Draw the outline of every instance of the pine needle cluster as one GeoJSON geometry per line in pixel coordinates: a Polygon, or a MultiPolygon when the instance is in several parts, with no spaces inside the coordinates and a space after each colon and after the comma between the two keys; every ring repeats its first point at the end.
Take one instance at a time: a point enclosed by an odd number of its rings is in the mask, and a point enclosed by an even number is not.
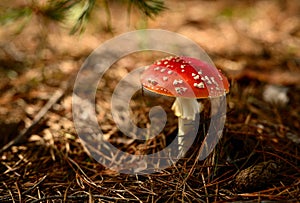
{"type": "Polygon", "coordinates": [[[70,32],[72,34],[79,32],[83,32],[85,28],[86,23],[88,23],[92,12],[96,12],[97,8],[102,7],[105,12],[107,16],[107,21],[106,23],[108,28],[112,28],[111,22],[110,3],[120,3],[120,6],[124,6],[130,16],[133,7],[134,7],[141,12],[148,18],[153,18],[166,9],[165,4],[163,0],[115,0],[111,1],[107,0],[54,0],[42,1],[32,0],[25,4],[21,4],[17,2],[5,1],[1,3],[0,8],[0,25],[5,25],[5,24],[14,22],[21,19],[25,19],[24,26],[32,16],[36,15],[40,18],[47,20],[48,22],[61,23],[65,23],[72,13],[72,9],[76,8],[80,8],[79,14],[70,32]]]}

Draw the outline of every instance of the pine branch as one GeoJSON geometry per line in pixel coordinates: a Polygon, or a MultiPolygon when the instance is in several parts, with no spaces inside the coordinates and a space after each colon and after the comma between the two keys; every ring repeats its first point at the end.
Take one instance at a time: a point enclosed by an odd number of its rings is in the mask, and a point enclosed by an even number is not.
{"type": "MultiPolygon", "coordinates": [[[[37,15],[41,17],[50,21],[59,22],[63,22],[67,19],[70,14],[73,7],[80,4],[84,4],[81,13],[78,18],[77,21],[69,33],[73,34],[77,32],[83,32],[85,28],[85,24],[87,23],[96,4],[96,0],[49,0],[44,3],[38,1],[32,0],[29,3],[18,8],[0,8],[0,24],[4,24],[15,21],[18,19],[25,18],[26,16],[37,15]]],[[[115,0],[116,2],[125,3],[127,4],[127,11],[130,16],[131,7],[135,7],[143,13],[146,17],[153,18],[166,8],[163,0],[115,0]]],[[[100,0],[98,1],[104,3],[100,6],[104,7],[107,17],[107,25],[109,31],[111,28],[111,15],[109,7],[110,0],[100,0]]]]}
{"type": "Polygon", "coordinates": [[[6,8],[4,7],[0,9],[0,24],[3,25],[4,25],[8,23],[13,22],[21,18],[23,18],[27,16],[30,16],[32,12],[31,9],[30,9],[26,7],[18,8],[6,8]]]}
{"type": "Polygon", "coordinates": [[[41,8],[41,11],[40,11],[43,16],[52,20],[61,22],[65,20],[67,18],[69,10],[70,9],[74,6],[80,2],[80,0],[57,0],[55,1],[48,1],[48,3],[45,7],[41,8]]]}
{"type": "Polygon", "coordinates": [[[96,0],[87,0],[87,1],[80,16],[79,17],[76,23],[72,29],[70,33],[70,34],[74,34],[79,31],[80,33],[84,31],[84,23],[88,20],[93,9],[95,5],[96,0]]]}
{"type": "Polygon", "coordinates": [[[148,17],[153,18],[161,12],[166,9],[165,5],[163,0],[129,0],[129,4],[135,6],[140,10],[148,17]]]}

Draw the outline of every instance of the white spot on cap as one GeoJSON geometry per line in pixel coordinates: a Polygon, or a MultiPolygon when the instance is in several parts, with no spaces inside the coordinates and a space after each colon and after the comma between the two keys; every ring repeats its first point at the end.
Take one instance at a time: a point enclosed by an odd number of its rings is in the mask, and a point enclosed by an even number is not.
{"type": "Polygon", "coordinates": [[[211,85],[212,83],[208,76],[205,76],[203,80],[202,78],[202,80],[206,81],[207,84],[211,85]]]}
{"type": "Polygon", "coordinates": [[[219,85],[215,80],[215,78],[214,77],[210,77],[211,80],[213,84],[216,84],[214,85],[218,87],[219,85]]]}
{"type": "Polygon", "coordinates": [[[183,65],[180,66],[182,69],[186,67],[183,65]]]}
{"type": "Polygon", "coordinates": [[[148,78],[147,82],[148,80],[148,83],[150,83],[154,86],[158,84],[154,79],[148,78]]]}
{"type": "Polygon", "coordinates": [[[194,83],[194,87],[200,88],[204,88],[205,87],[203,82],[199,82],[201,83],[194,83]]]}
{"type": "Polygon", "coordinates": [[[194,76],[193,78],[196,80],[200,79],[200,76],[198,75],[194,76]]]}
{"type": "Polygon", "coordinates": [[[221,75],[222,74],[218,74],[219,79],[222,81],[223,79],[221,75]]]}
{"type": "Polygon", "coordinates": [[[202,70],[199,70],[198,73],[200,75],[202,75],[202,70]]]}
{"type": "Polygon", "coordinates": [[[194,73],[192,73],[192,77],[196,76],[196,74],[194,73]]]}
{"type": "Polygon", "coordinates": [[[183,80],[176,80],[176,78],[173,82],[173,85],[175,85],[183,83],[183,80]]]}
{"type": "Polygon", "coordinates": [[[168,61],[165,61],[164,63],[165,65],[168,64],[168,61]]]}
{"type": "Polygon", "coordinates": [[[178,94],[182,95],[183,93],[187,91],[188,88],[184,87],[176,87],[175,90],[178,94]]]}
{"type": "Polygon", "coordinates": [[[164,81],[167,81],[168,79],[167,75],[166,77],[165,75],[163,78],[164,81]]]}
{"type": "Polygon", "coordinates": [[[164,68],[160,70],[160,72],[164,72],[166,69],[165,70],[164,68]]]}
{"type": "Polygon", "coordinates": [[[170,75],[173,73],[170,69],[167,73],[170,75]]]}
{"type": "Polygon", "coordinates": [[[159,67],[155,67],[154,70],[157,71],[161,68],[159,67]]]}

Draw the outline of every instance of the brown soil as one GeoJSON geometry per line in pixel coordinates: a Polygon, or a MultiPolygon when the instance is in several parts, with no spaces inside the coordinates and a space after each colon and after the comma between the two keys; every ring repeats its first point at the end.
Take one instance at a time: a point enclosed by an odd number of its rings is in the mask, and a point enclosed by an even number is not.
{"type": "MultiPolygon", "coordinates": [[[[93,14],[85,32],[80,35],[68,35],[69,29],[57,23],[48,23],[37,17],[31,19],[21,32],[17,32],[24,19],[0,27],[0,149],[0,202],[85,202],[89,201],[104,202],[216,202],[279,200],[300,201],[300,133],[300,0],[284,1],[277,0],[253,1],[204,1],[190,0],[186,1],[168,0],[165,5],[170,8],[154,19],[145,20],[137,11],[133,11],[128,24],[126,9],[116,2],[111,5],[113,31],[108,33],[105,21],[106,17],[101,9],[93,14]],[[230,79],[231,89],[227,97],[227,118],[222,138],[213,154],[204,161],[196,161],[196,153],[206,128],[200,127],[199,138],[189,152],[189,156],[159,173],[147,175],[127,175],[117,173],[103,166],[91,158],[82,145],[74,128],[71,105],[72,97],[72,80],[88,55],[103,42],[122,33],[142,28],[157,28],[172,31],[183,35],[198,43],[210,56],[214,62],[230,79]],[[3,148],[10,141],[15,139],[20,134],[23,138],[8,148],[3,148]],[[57,96],[56,101],[48,109],[45,105],[53,95],[57,96]],[[41,109],[46,110],[37,120],[36,116],[41,109]]],[[[127,56],[114,65],[112,71],[107,72],[97,94],[98,118],[106,138],[122,149],[132,153],[151,153],[165,146],[177,132],[177,120],[169,109],[173,100],[160,98],[157,103],[163,106],[168,115],[168,124],[164,130],[156,139],[143,142],[127,139],[116,127],[110,115],[110,106],[111,94],[119,80],[130,71],[143,65],[151,63],[164,55],[160,53],[156,54],[139,53],[127,56]]],[[[133,99],[131,106],[133,120],[141,127],[146,127],[149,122],[148,116],[150,98],[138,92],[133,99]]],[[[201,125],[206,126],[209,122],[209,110],[202,112],[201,125]]],[[[22,1],[15,1],[16,7],[22,1]]]]}

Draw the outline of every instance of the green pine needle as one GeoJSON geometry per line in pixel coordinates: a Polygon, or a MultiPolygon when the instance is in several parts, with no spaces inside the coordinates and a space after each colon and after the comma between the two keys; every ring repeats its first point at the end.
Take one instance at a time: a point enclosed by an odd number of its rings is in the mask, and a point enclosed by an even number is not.
{"type": "Polygon", "coordinates": [[[0,10],[0,24],[3,25],[13,22],[21,18],[27,17],[31,15],[31,9],[30,9],[26,7],[25,8],[7,9],[0,10]]]}
{"type": "Polygon", "coordinates": [[[164,1],[160,0],[129,0],[131,5],[133,5],[137,7],[140,10],[148,17],[153,18],[157,15],[162,11],[166,9],[165,4],[164,6],[164,1]]]}
{"type": "Polygon", "coordinates": [[[50,19],[54,21],[63,22],[66,18],[68,15],[69,9],[73,7],[75,5],[81,1],[79,0],[63,0],[51,1],[49,0],[47,6],[41,9],[41,14],[45,17],[50,19]]]}
{"type": "MultiPolygon", "coordinates": [[[[75,6],[80,4],[84,4],[81,13],[78,18],[76,23],[70,32],[72,34],[78,32],[83,32],[85,28],[85,23],[87,23],[90,17],[91,13],[95,9],[96,0],[49,0],[44,4],[40,4],[35,0],[31,0],[31,4],[18,8],[0,8],[0,24],[4,24],[16,21],[18,19],[28,17],[33,15],[37,15],[47,20],[57,22],[64,22],[68,18],[71,13],[71,9],[75,6]]],[[[125,2],[128,6],[128,12],[130,15],[131,7],[135,7],[143,13],[146,17],[153,18],[166,8],[163,0],[116,0],[114,1],[125,2]]],[[[107,16],[107,27],[111,30],[111,15],[109,7],[109,0],[101,0],[107,16]]]]}
{"type": "Polygon", "coordinates": [[[95,5],[96,0],[87,0],[87,1],[83,10],[76,23],[70,32],[70,34],[74,34],[79,31],[80,33],[84,31],[84,23],[88,20],[93,9],[95,5]]]}

